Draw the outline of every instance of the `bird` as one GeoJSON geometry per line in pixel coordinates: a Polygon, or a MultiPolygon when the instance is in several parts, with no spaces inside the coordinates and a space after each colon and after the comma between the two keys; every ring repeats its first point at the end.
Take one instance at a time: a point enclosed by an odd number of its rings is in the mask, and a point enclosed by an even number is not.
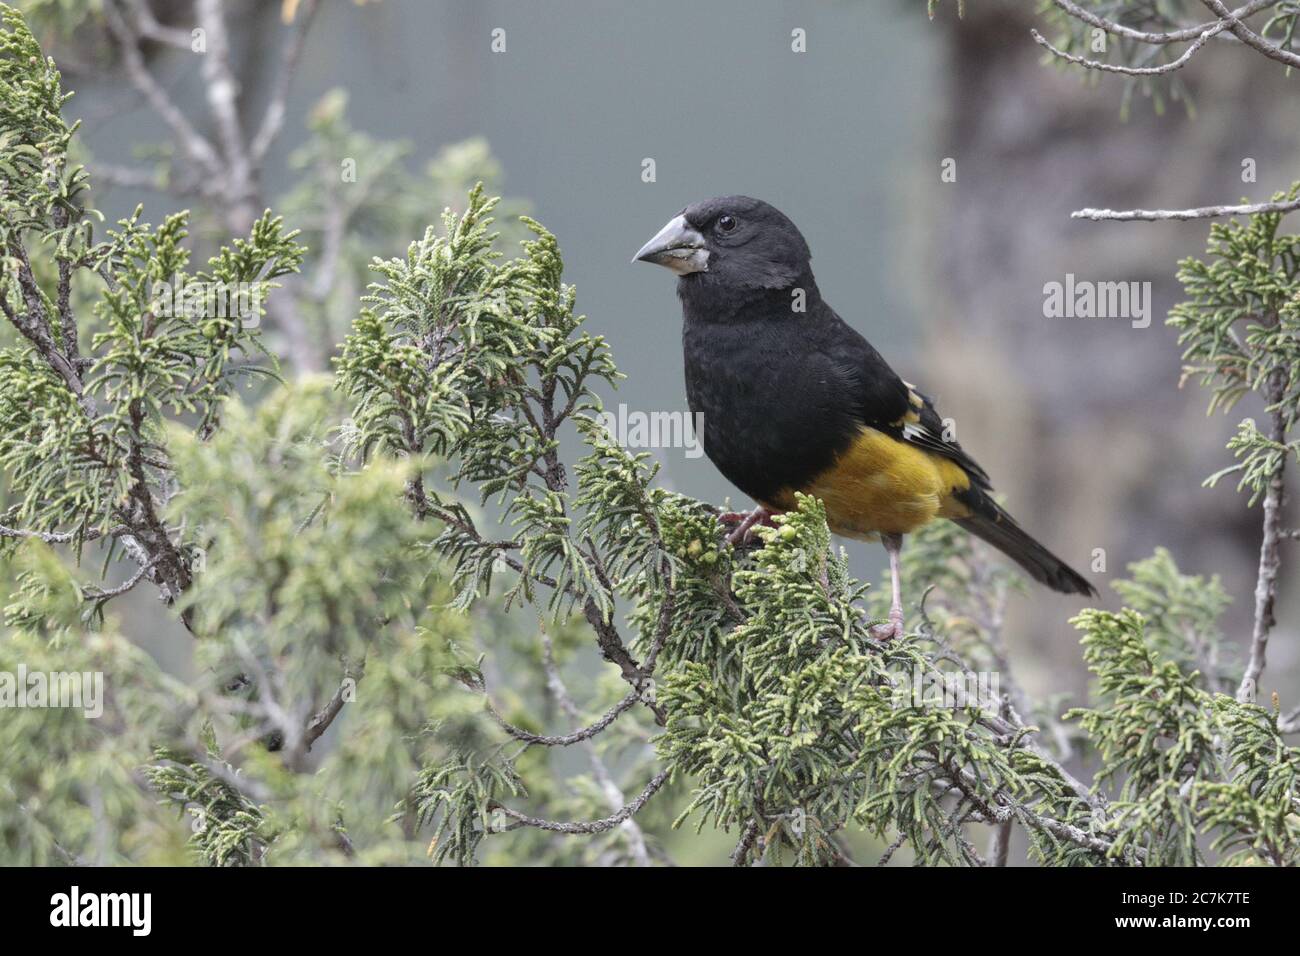
{"type": "Polygon", "coordinates": [[[880,541],[890,557],[891,605],[888,620],[871,628],[872,637],[885,641],[905,633],[899,562],[904,537],[934,520],[947,518],[1017,562],[1034,580],[1066,594],[1096,595],[1092,584],[1027,533],[995,499],[988,474],[956,441],[928,395],[900,377],[873,346],[823,299],[812,271],[810,246],[792,220],[767,202],[735,194],[704,200],[684,208],[636,253],[633,261],[660,265],[675,273],[682,312],[686,397],[694,420],[701,423],[704,452],[727,480],[757,504],[747,515],[737,515],[728,539],[735,545],[749,540],[756,525],[794,508],[796,491],[822,500],[830,531],[847,538],[880,541]]]}

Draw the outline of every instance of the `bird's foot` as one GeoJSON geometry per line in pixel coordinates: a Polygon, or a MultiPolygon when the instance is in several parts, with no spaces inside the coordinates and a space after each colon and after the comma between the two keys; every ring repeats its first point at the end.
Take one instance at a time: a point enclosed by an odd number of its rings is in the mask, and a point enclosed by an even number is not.
{"type": "Polygon", "coordinates": [[[727,541],[734,546],[738,546],[749,543],[753,537],[753,529],[755,525],[762,524],[769,526],[774,526],[771,513],[761,506],[748,513],[725,513],[719,516],[719,520],[725,525],[735,524],[737,526],[727,535],[727,541]]]}
{"type": "Polygon", "coordinates": [[[887,622],[875,625],[869,628],[869,634],[873,639],[884,642],[894,638],[901,638],[904,633],[904,622],[901,608],[892,608],[887,622]]]}

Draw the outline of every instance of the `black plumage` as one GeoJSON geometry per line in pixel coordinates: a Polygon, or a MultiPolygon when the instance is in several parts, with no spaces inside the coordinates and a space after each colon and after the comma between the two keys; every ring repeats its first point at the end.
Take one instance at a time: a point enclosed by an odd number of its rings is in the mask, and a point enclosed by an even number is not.
{"type": "Polygon", "coordinates": [[[993,499],[988,475],[946,432],[933,403],[894,372],[882,356],[823,299],[811,269],[811,255],[804,237],[789,219],[769,204],[745,196],[711,199],[688,207],[641,250],[637,258],[665,265],[679,275],[677,290],[684,316],[683,337],[687,398],[692,411],[702,416],[704,452],[730,482],[770,511],[788,508],[793,490],[815,492],[825,501],[832,530],[859,537],[880,535],[896,560],[896,541],[905,533],[935,517],[949,517],[1019,562],[1035,579],[1063,592],[1092,593],[1091,585],[1023,531],[993,499]]]}

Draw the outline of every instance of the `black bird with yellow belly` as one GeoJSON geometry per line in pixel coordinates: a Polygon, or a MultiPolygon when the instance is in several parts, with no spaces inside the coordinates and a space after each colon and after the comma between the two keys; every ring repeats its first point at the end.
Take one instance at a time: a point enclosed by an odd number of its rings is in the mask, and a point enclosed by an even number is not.
{"type": "Polygon", "coordinates": [[[793,223],[771,205],[749,197],[728,195],[686,207],[637,253],[636,259],[662,265],[677,274],[684,319],[683,340],[688,404],[702,424],[704,451],[729,481],[759,504],[732,532],[732,541],[745,540],[755,523],[793,507],[795,491],[822,499],[832,531],[849,537],[881,540],[889,554],[893,592],[890,620],[875,631],[881,639],[902,634],[903,620],[898,561],[903,536],[936,518],[948,518],[1009,556],[1038,581],[1062,593],[1096,594],[1088,582],[1026,533],[992,497],[989,476],[946,432],[932,401],[893,371],[879,353],[823,300],[812,273],[808,244],[793,223]]]}

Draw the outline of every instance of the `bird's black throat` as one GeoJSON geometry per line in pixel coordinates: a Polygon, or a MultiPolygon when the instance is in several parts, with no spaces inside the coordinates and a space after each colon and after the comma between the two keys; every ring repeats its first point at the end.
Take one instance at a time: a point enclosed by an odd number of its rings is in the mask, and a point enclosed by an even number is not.
{"type": "Polygon", "coordinates": [[[677,294],[682,304],[685,323],[724,323],[758,317],[776,320],[785,319],[797,320],[813,313],[822,300],[818,287],[810,268],[805,266],[801,272],[790,271],[780,276],[770,273],[748,277],[748,281],[739,281],[734,277],[701,272],[679,277],[677,284],[677,294]]]}

